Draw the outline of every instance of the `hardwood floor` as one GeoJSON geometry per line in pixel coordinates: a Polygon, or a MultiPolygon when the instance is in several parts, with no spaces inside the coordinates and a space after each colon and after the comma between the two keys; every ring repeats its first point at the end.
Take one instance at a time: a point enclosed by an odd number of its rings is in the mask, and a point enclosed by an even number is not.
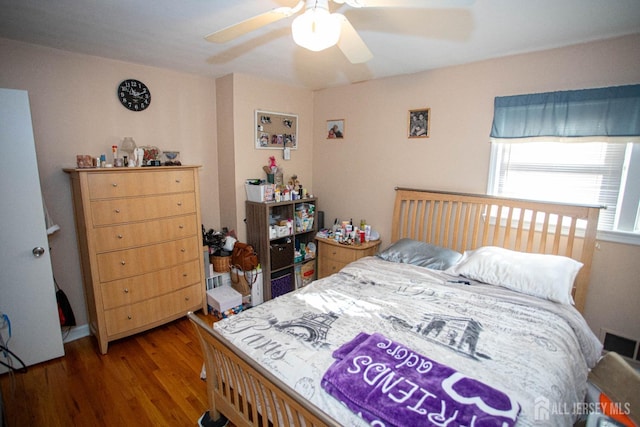
{"type": "MultiPolygon", "coordinates": [[[[194,426],[207,407],[206,383],[199,378],[202,365],[202,352],[193,326],[186,317],[149,331],[110,343],[107,355],[101,355],[93,337],[87,337],[65,344],[65,357],[29,367],[26,374],[5,374],[0,377],[7,427],[40,426],[194,426]]],[[[200,318],[213,322],[213,317],[199,313],[200,318]]]]}

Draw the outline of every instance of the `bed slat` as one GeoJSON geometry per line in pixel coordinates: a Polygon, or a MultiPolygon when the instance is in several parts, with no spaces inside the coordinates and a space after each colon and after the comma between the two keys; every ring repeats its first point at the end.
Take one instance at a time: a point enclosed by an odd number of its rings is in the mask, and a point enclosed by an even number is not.
{"type": "Polygon", "coordinates": [[[233,423],[238,426],[266,426],[271,425],[286,426],[341,426],[338,422],[321,411],[307,400],[300,396],[279,379],[243,354],[236,354],[227,340],[193,313],[189,311],[188,316],[195,328],[203,350],[207,375],[207,392],[209,396],[209,412],[212,419],[217,420],[222,412],[233,423]],[[269,417],[276,418],[269,421],[269,417]]]}
{"type": "Polygon", "coordinates": [[[396,193],[391,242],[406,237],[450,248],[460,252],[490,245],[528,252],[561,255],[573,258],[584,264],[575,282],[574,297],[576,308],[582,312],[584,307],[594,247],[599,207],[562,204],[512,199],[490,196],[397,188],[396,193]],[[426,222],[426,235],[423,227],[426,222]]]}

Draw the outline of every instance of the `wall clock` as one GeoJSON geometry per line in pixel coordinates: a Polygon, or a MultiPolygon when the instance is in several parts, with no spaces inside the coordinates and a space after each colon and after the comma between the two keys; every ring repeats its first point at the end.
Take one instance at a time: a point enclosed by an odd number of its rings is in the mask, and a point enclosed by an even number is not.
{"type": "Polygon", "coordinates": [[[147,86],[143,83],[134,79],[126,79],[119,84],[117,92],[118,97],[123,106],[132,111],[143,111],[150,105],[151,99],[151,93],[147,86]]]}

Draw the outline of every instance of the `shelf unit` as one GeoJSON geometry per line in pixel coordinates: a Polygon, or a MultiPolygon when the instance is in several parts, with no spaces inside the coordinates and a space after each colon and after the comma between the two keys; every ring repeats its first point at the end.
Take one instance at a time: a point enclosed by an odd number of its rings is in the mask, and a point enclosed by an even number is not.
{"type": "Polygon", "coordinates": [[[316,257],[296,261],[294,257],[295,250],[314,241],[317,230],[317,222],[314,217],[317,210],[317,198],[307,198],[290,201],[278,202],[256,202],[246,201],[246,207],[247,243],[253,246],[258,254],[263,274],[263,293],[265,301],[300,287],[295,275],[297,271],[313,271],[313,277],[307,277],[305,281],[315,278],[316,266],[316,257]],[[270,231],[270,226],[278,227],[278,222],[292,220],[291,231],[285,231],[286,226],[282,226],[280,233],[274,236],[270,231]],[[302,218],[305,214],[305,208],[308,217],[311,221],[303,222],[302,218]]]}

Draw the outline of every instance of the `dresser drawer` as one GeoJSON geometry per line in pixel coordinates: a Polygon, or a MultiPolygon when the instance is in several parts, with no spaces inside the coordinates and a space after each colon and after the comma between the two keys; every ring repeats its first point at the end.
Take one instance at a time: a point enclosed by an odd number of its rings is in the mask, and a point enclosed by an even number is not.
{"type": "Polygon", "coordinates": [[[108,198],[129,197],[134,196],[163,194],[181,192],[193,192],[195,188],[193,172],[189,170],[159,170],[157,171],[117,172],[110,172],[89,174],[87,178],[88,182],[90,200],[108,198]]]}
{"type": "Polygon", "coordinates": [[[350,247],[346,247],[336,246],[322,242],[321,241],[319,249],[320,256],[328,260],[338,261],[345,264],[349,263],[358,259],[358,252],[354,250],[350,247]]]}
{"type": "Polygon", "coordinates": [[[151,324],[159,323],[168,318],[185,314],[190,310],[200,308],[202,304],[202,291],[200,283],[173,292],[127,306],[119,307],[104,312],[107,335],[111,336],[125,333],[132,330],[145,327],[151,324]]]}
{"type": "Polygon", "coordinates": [[[167,195],[133,198],[101,200],[91,202],[91,212],[94,226],[107,225],[161,218],[182,215],[195,212],[196,208],[195,193],[179,193],[167,195]]]}
{"type": "Polygon", "coordinates": [[[318,272],[318,278],[323,278],[338,272],[348,264],[344,262],[326,259],[321,257],[319,261],[318,272]]]}
{"type": "Polygon", "coordinates": [[[168,268],[137,276],[108,282],[101,284],[102,301],[104,309],[110,309],[121,306],[131,304],[180,289],[196,283],[200,283],[200,265],[199,260],[194,260],[189,262],[168,268]]]}
{"type": "Polygon", "coordinates": [[[338,272],[348,264],[363,257],[375,255],[380,244],[380,240],[368,242],[358,245],[342,245],[332,240],[322,238],[318,238],[318,278],[322,278],[338,272]]]}
{"type": "Polygon", "coordinates": [[[168,240],[173,240],[195,235],[199,233],[199,224],[197,224],[196,213],[188,215],[144,222],[132,223],[94,228],[95,248],[98,253],[107,251],[123,249],[135,246],[141,246],[168,240]]]}
{"type": "Polygon", "coordinates": [[[184,263],[191,260],[198,259],[202,256],[201,236],[193,236],[193,237],[136,248],[98,254],[97,259],[100,282],[106,282],[151,272],[184,263]]]}

